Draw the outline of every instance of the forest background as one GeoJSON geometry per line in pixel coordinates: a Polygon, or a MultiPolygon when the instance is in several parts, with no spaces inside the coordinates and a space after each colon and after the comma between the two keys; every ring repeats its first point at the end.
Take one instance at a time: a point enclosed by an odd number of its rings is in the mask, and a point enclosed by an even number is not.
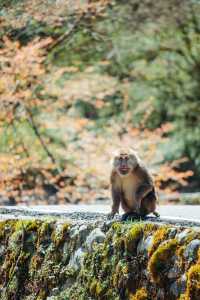
{"type": "Polygon", "coordinates": [[[120,146],[131,146],[137,151],[153,174],[160,195],[175,195],[174,199],[179,200],[178,192],[193,192],[199,190],[200,170],[200,37],[200,1],[184,0],[153,1],[147,0],[101,0],[97,1],[71,0],[0,0],[0,204],[8,205],[23,204],[58,204],[102,201],[109,198],[110,157],[115,149],[120,146]]]}

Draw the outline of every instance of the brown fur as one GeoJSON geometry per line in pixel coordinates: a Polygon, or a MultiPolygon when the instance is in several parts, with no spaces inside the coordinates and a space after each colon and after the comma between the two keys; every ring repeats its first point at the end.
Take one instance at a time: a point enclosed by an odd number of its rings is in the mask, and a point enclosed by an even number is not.
{"type": "MultiPolygon", "coordinates": [[[[111,173],[111,180],[112,198],[113,202],[111,214],[113,216],[117,213],[119,209],[120,203],[125,213],[135,212],[140,215],[144,216],[151,213],[155,213],[157,197],[156,196],[155,189],[152,177],[144,165],[140,161],[137,156],[137,163],[125,176],[121,175],[119,170],[116,165],[118,157],[117,157],[111,173]]],[[[130,162],[129,165],[130,168],[130,162]]]]}

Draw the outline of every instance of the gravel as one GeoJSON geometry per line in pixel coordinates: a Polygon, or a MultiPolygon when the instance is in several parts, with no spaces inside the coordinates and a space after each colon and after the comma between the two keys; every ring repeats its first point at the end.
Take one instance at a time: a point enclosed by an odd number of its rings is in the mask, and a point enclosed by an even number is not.
{"type": "MultiPolygon", "coordinates": [[[[107,212],[109,212],[109,205],[74,205],[52,206],[34,206],[30,207],[20,206],[9,206],[0,207],[0,219],[11,218],[20,218],[24,219],[36,217],[40,218],[49,217],[56,218],[69,219],[73,221],[92,222],[108,222],[107,212]]],[[[175,212],[178,211],[180,212],[180,206],[178,210],[178,206],[165,206],[164,208],[166,212],[169,210],[173,210],[174,213],[172,217],[168,216],[162,215],[158,218],[153,216],[149,216],[144,219],[144,221],[151,222],[169,224],[181,226],[185,226],[200,227],[200,219],[193,219],[191,215],[187,218],[179,217],[180,213],[177,212],[177,218],[175,212]]],[[[118,215],[113,219],[117,221],[121,220],[121,215],[118,215]]],[[[194,211],[200,210],[200,206],[193,206],[194,211]]],[[[184,209],[186,212],[189,206],[185,206],[184,209]]],[[[162,211],[163,207],[159,210],[162,211]]]]}

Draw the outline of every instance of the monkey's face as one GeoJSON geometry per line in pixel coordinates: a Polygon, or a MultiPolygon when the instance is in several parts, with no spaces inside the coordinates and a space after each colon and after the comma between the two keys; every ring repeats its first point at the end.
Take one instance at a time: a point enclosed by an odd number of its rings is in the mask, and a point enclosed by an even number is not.
{"type": "Polygon", "coordinates": [[[121,152],[115,156],[113,164],[115,169],[121,177],[122,176],[126,176],[130,174],[134,169],[137,165],[138,164],[138,160],[136,154],[132,152],[130,153],[125,152],[121,152]]]}

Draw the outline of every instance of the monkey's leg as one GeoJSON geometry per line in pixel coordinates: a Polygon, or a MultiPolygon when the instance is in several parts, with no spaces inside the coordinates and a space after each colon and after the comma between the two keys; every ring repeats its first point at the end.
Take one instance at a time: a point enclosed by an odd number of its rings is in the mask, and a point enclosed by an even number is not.
{"type": "Polygon", "coordinates": [[[136,219],[139,219],[140,217],[140,216],[135,210],[137,209],[133,208],[128,207],[128,206],[124,198],[122,196],[121,201],[121,205],[125,213],[122,215],[121,220],[122,221],[132,221],[136,219]]]}
{"type": "Polygon", "coordinates": [[[154,190],[150,191],[142,200],[140,213],[142,214],[140,215],[144,215],[144,216],[149,214],[152,213],[156,216],[158,217],[159,215],[156,211],[156,199],[157,201],[156,195],[154,190]]]}
{"type": "Polygon", "coordinates": [[[116,213],[119,213],[119,207],[121,199],[121,193],[120,191],[115,189],[112,186],[112,202],[113,200],[111,212],[108,216],[109,218],[113,218],[116,213]]]}
{"type": "Polygon", "coordinates": [[[142,201],[148,194],[148,193],[152,191],[152,186],[147,184],[144,184],[140,186],[139,187],[136,191],[136,195],[135,195],[137,207],[137,210],[136,210],[139,215],[141,212],[142,201]]]}

